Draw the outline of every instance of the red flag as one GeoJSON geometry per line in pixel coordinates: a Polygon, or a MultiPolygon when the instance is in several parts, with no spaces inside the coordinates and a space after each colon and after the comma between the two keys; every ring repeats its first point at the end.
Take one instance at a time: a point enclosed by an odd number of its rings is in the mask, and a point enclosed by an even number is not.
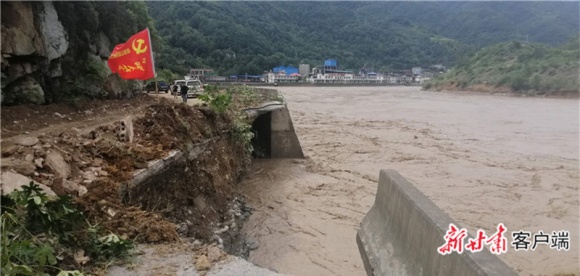
{"type": "Polygon", "coordinates": [[[150,34],[148,29],[146,29],[134,35],[125,43],[116,45],[111,54],[108,60],[108,65],[113,73],[118,73],[121,78],[126,79],[134,79],[147,80],[155,77],[155,68],[152,54],[150,34]]]}

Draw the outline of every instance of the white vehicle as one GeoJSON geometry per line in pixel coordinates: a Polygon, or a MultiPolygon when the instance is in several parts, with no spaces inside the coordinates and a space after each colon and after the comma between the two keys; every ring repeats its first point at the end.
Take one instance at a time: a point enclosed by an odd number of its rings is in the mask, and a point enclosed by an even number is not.
{"type": "MultiPolygon", "coordinates": [[[[173,92],[173,87],[177,86],[181,86],[185,84],[189,89],[187,95],[188,99],[190,97],[196,97],[203,93],[204,89],[203,85],[200,80],[195,79],[192,79],[188,80],[177,80],[175,81],[171,90],[171,92],[174,96],[176,92],[173,92]]],[[[176,95],[180,95],[180,91],[178,90],[176,95]]]]}

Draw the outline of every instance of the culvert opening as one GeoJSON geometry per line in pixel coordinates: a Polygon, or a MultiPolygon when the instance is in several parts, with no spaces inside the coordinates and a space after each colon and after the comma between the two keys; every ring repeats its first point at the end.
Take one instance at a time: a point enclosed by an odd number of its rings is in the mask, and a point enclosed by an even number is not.
{"type": "Polygon", "coordinates": [[[254,136],[251,141],[254,149],[251,155],[255,158],[271,158],[271,121],[272,117],[271,112],[269,112],[258,116],[254,121],[252,125],[252,129],[254,136]]]}

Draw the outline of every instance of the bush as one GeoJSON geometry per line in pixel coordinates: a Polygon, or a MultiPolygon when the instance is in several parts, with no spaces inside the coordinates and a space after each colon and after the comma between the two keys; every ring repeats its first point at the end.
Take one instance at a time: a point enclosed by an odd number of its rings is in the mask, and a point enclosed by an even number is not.
{"type": "Polygon", "coordinates": [[[22,190],[13,192],[7,196],[2,196],[1,233],[1,270],[3,275],[84,275],[78,270],[72,270],[86,264],[99,265],[111,262],[118,258],[124,258],[128,256],[128,251],[134,246],[131,241],[125,240],[112,233],[105,235],[101,229],[88,223],[81,212],[77,209],[68,196],[50,198],[42,192],[39,186],[31,182],[28,186],[24,186],[22,190]]]}

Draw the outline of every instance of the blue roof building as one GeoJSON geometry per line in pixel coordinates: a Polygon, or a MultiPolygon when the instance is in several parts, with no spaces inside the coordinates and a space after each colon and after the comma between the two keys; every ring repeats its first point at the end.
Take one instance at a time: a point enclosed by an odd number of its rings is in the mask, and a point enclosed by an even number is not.
{"type": "Polygon", "coordinates": [[[288,66],[280,66],[273,68],[273,72],[276,74],[278,74],[282,72],[284,72],[286,76],[288,76],[295,73],[298,73],[299,69],[290,65],[288,66]]]}

